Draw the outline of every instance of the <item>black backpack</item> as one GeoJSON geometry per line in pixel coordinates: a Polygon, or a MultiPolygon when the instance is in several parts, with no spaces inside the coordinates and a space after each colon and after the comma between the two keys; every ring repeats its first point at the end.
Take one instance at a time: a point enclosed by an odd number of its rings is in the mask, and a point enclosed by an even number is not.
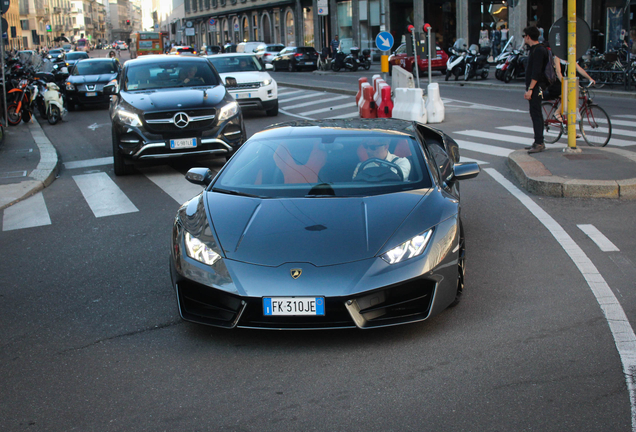
{"type": "Polygon", "coordinates": [[[554,66],[554,58],[551,50],[546,48],[547,52],[547,56],[548,60],[545,67],[544,75],[549,86],[554,84],[558,79],[554,66]]]}

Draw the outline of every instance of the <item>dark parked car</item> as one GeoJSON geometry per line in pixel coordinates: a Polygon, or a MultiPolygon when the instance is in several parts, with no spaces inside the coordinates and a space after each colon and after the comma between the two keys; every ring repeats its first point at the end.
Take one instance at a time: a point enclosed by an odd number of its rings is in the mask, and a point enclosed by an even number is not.
{"type": "Polygon", "coordinates": [[[211,45],[207,46],[203,46],[200,54],[203,55],[213,55],[218,54],[222,52],[222,48],[220,46],[216,45],[211,45]]]}
{"type": "Polygon", "coordinates": [[[69,68],[69,71],[72,66],[73,66],[80,60],[89,58],[89,56],[87,52],[76,51],[72,51],[66,54],[66,64],[69,68]]]}
{"type": "Polygon", "coordinates": [[[291,72],[302,69],[302,68],[314,70],[317,68],[318,54],[313,47],[286,47],[275,56],[272,60],[272,64],[274,68],[274,71],[285,69],[291,72]]]}
{"type": "Polygon", "coordinates": [[[192,168],[185,177],[191,182],[207,188],[180,208],[173,224],[171,249],[171,278],[183,320],[221,327],[287,329],[332,328],[373,328],[426,320],[458,302],[464,289],[466,249],[458,181],[477,176],[480,170],[475,162],[459,163],[458,145],[444,133],[415,122],[393,119],[298,121],[274,125],[252,136],[216,176],[207,168],[192,168]]]}
{"type": "Polygon", "coordinates": [[[118,78],[121,68],[119,61],[115,58],[96,58],[79,60],[73,68],[69,70],[70,74],[66,82],[66,90],[68,109],[73,111],[76,105],[84,106],[91,105],[105,104],[110,101],[110,97],[103,92],[104,86],[110,82],[118,78]]]}
{"type": "MultiPolygon", "coordinates": [[[[228,158],[246,141],[246,132],[240,107],[224,86],[218,74],[207,59],[194,56],[145,56],[126,62],[117,83],[109,84],[104,90],[106,94],[112,95],[110,110],[112,125],[112,139],[115,175],[124,175],[132,172],[134,163],[145,160],[192,156],[224,156],[228,158]]],[[[236,80],[229,78],[227,84],[236,86],[236,80]]]]}

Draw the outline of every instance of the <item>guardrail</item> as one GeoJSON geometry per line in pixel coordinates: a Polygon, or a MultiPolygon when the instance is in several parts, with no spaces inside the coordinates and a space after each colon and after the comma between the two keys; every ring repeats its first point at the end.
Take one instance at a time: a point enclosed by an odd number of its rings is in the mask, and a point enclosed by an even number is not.
{"type": "Polygon", "coordinates": [[[622,71],[616,70],[585,70],[598,84],[613,85],[622,85],[625,90],[631,90],[631,87],[636,85],[634,78],[636,71],[635,69],[627,69],[622,71]]]}

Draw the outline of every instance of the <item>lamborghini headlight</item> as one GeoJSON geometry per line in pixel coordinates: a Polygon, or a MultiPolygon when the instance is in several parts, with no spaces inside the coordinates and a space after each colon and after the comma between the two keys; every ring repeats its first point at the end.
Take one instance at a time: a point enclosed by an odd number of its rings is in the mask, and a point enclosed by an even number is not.
{"type": "Polygon", "coordinates": [[[192,236],[189,232],[185,232],[185,244],[186,252],[189,257],[206,265],[212,265],[222,257],[198,238],[192,236]]]}
{"type": "Polygon", "coordinates": [[[229,119],[234,116],[239,112],[239,106],[237,102],[231,102],[226,105],[222,107],[219,111],[218,121],[223,121],[229,119]]]}
{"type": "Polygon", "coordinates": [[[416,236],[381,255],[381,258],[389,264],[395,264],[422,254],[432,235],[433,229],[429,230],[416,236]]]}
{"type": "Polygon", "coordinates": [[[118,109],[117,113],[119,120],[124,124],[135,127],[143,125],[139,118],[137,114],[122,109],[118,109]]]}

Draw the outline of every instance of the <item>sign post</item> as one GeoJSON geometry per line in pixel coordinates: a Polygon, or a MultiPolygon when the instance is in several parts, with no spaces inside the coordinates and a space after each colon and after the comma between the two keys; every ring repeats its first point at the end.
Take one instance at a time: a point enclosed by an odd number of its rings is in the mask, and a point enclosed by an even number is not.
{"type": "MultiPolygon", "coordinates": [[[[6,83],[5,77],[4,56],[4,33],[7,32],[7,39],[8,37],[8,23],[4,17],[1,18],[1,25],[0,50],[0,66],[2,69],[2,82],[6,83]]],[[[8,127],[8,116],[6,96],[6,85],[3,85],[2,97],[3,109],[4,110],[3,117],[3,125],[5,128],[8,127]]],[[[10,4],[10,0],[0,0],[1,14],[4,15],[8,11],[10,4]]]]}
{"type": "Polygon", "coordinates": [[[381,56],[381,72],[383,73],[385,81],[387,79],[386,74],[389,70],[388,57],[387,51],[389,53],[394,43],[393,36],[389,32],[383,31],[377,35],[375,40],[377,49],[383,52],[381,56]]]}

